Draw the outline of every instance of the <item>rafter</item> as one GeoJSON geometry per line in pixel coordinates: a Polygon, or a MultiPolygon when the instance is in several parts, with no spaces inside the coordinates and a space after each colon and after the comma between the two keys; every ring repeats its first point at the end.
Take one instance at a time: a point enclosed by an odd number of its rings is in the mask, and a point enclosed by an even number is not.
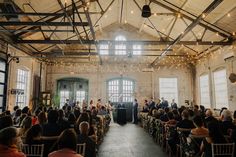
{"type": "MultiPolygon", "coordinates": [[[[181,15],[185,18],[191,21],[192,21],[196,20],[193,18],[197,18],[197,16],[177,6],[165,0],[162,0],[165,2],[170,5],[167,5],[160,1],[154,0],[150,0],[154,3],[172,12],[176,13],[181,12],[181,15]],[[179,10],[181,11],[178,11],[179,10]]],[[[213,32],[219,32],[219,36],[220,35],[223,37],[227,38],[231,36],[231,33],[228,32],[204,20],[203,20],[199,23],[197,23],[201,26],[208,29],[209,30],[213,32]]]]}
{"type": "MultiPolygon", "coordinates": [[[[169,49],[176,44],[179,43],[182,38],[189,32],[197,25],[199,24],[201,20],[216,8],[223,0],[214,0],[198,17],[198,18],[191,23],[185,30],[185,31],[178,36],[166,49],[169,49]]],[[[160,59],[165,56],[168,51],[163,51],[162,54],[162,56],[155,59],[151,64],[153,66],[155,62],[159,59],[160,59]]]]}
{"type": "MultiPolygon", "coordinates": [[[[91,40],[83,40],[83,44],[96,44],[96,42],[99,44],[133,44],[150,45],[169,45],[173,43],[173,41],[155,41],[137,40],[122,41],[108,40],[101,40],[97,41],[91,40]]],[[[15,42],[19,44],[56,44],[80,44],[80,41],[76,40],[17,40],[15,42]],[[62,43],[61,41],[62,41],[64,42],[62,43]]],[[[177,45],[215,45],[229,45],[233,43],[231,41],[227,42],[219,42],[201,41],[181,41],[174,43],[177,45]]]]}

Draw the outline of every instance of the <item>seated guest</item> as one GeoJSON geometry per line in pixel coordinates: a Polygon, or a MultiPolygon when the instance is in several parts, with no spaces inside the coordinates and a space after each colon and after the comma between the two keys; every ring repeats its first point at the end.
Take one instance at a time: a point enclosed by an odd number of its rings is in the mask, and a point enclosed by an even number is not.
{"type": "Polygon", "coordinates": [[[13,119],[14,125],[15,125],[19,126],[21,114],[21,109],[17,109],[13,117],[13,119]]]}
{"type": "Polygon", "coordinates": [[[48,123],[44,124],[42,127],[43,132],[43,136],[56,136],[60,135],[61,131],[61,129],[59,125],[57,124],[58,118],[58,112],[55,110],[51,110],[50,112],[49,110],[48,117],[48,123]]]}
{"type": "Polygon", "coordinates": [[[200,115],[202,118],[203,119],[205,119],[205,115],[206,117],[205,112],[205,107],[202,105],[200,105],[200,111],[199,109],[200,115]]]}
{"type": "Polygon", "coordinates": [[[89,123],[87,122],[82,122],[79,127],[80,129],[80,134],[78,136],[78,143],[86,143],[85,153],[85,157],[94,157],[96,156],[96,152],[95,151],[96,147],[95,147],[96,145],[94,141],[88,136],[89,130],[89,123]]]}
{"type": "Polygon", "coordinates": [[[70,113],[68,117],[68,121],[70,128],[74,128],[75,122],[76,122],[76,118],[74,114],[72,113],[70,113]]]}
{"type": "Polygon", "coordinates": [[[203,124],[202,118],[199,116],[195,116],[193,120],[193,122],[196,128],[192,129],[191,132],[192,135],[207,136],[208,136],[208,129],[205,128],[203,124]]]}
{"type": "Polygon", "coordinates": [[[19,151],[17,147],[18,142],[19,138],[18,136],[17,129],[13,127],[7,127],[1,130],[0,131],[0,156],[3,157],[26,157],[26,155],[19,151]]]}
{"type": "Polygon", "coordinates": [[[166,108],[164,109],[165,113],[164,115],[160,116],[160,120],[164,122],[167,122],[168,120],[167,113],[169,112],[169,108],[166,108]]]}
{"type": "Polygon", "coordinates": [[[167,114],[168,120],[166,123],[168,125],[176,125],[177,122],[174,118],[174,114],[172,112],[168,112],[167,114]]]}
{"type": "Polygon", "coordinates": [[[13,121],[11,117],[12,116],[4,116],[0,118],[0,130],[7,127],[13,126],[13,121]]]}
{"type": "Polygon", "coordinates": [[[72,114],[72,107],[71,106],[67,106],[66,112],[65,113],[65,117],[68,118],[70,114],[71,112],[72,114]]]}
{"type": "Polygon", "coordinates": [[[85,121],[89,123],[90,124],[89,131],[88,135],[95,141],[96,141],[96,137],[94,127],[92,125],[92,120],[89,115],[88,113],[82,113],[78,119],[75,126],[75,131],[76,129],[77,134],[80,134],[79,126],[80,124],[81,123],[85,121]]]}
{"type": "Polygon", "coordinates": [[[193,111],[195,116],[200,116],[199,106],[198,105],[194,105],[193,111]]]}
{"type": "Polygon", "coordinates": [[[152,111],[155,107],[155,102],[152,97],[151,100],[149,102],[149,112],[153,112],[152,111]]]}
{"type": "Polygon", "coordinates": [[[149,112],[149,105],[147,100],[145,98],[144,102],[143,111],[141,112],[149,112]]]}
{"type": "Polygon", "coordinates": [[[210,122],[209,124],[208,122],[209,137],[207,137],[202,141],[201,148],[200,148],[203,153],[204,151],[204,156],[207,157],[212,157],[212,155],[211,144],[214,143],[218,144],[222,143],[226,143],[226,139],[224,137],[223,133],[222,133],[218,123],[214,122],[210,122]]]}
{"type": "Polygon", "coordinates": [[[222,122],[220,122],[220,126],[222,131],[224,135],[229,135],[230,131],[231,130],[235,128],[235,127],[232,120],[232,115],[230,111],[226,109],[224,110],[223,111],[221,115],[221,118],[222,122]]]}
{"type": "Polygon", "coordinates": [[[181,121],[181,116],[179,114],[177,109],[173,109],[172,113],[174,114],[174,117],[176,121],[181,121]]]}
{"type": "Polygon", "coordinates": [[[24,118],[22,122],[21,127],[19,131],[19,136],[24,137],[26,136],[26,132],[32,127],[32,120],[30,116],[28,116],[24,118]]]}
{"type": "Polygon", "coordinates": [[[39,123],[41,127],[45,124],[47,123],[47,119],[46,114],[44,111],[41,111],[38,116],[38,120],[37,118],[38,122],[38,125],[39,123]]]}
{"type": "Polygon", "coordinates": [[[213,118],[213,113],[211,109],[207,109],[205,115],[206,115],[204,121],[205,127],[207,127],[207,124],[210,122],[214,122],[212,121],[217,122],[219,121],[214,117],[213,118]]]}
{"type": "Polygon", "coordinates": [[[67,129],[63,131],[60,136],[58,140],[58,148],[59,150],[53,152],[48,155],[48,157],[82,157],[82,156],[76,153],[76,144],[77,146],[76,138],[77,140],[76,134],[73,130],[69,129],[67,129]]]}
{"type": "Polygon", "coordinates": [[[42,144],[41,138],[42,130],[41,126],[39,124],[35,124],[37,125],[34,125],[28,130],[26,134],[25,143],[30,145],[33,144],[42,144]]]}
{"type": "Polygon", "coordinates": [[[98,115],[107,115],[107,112],[105,107],[103,106],[102,105],[98,111],[98,115]]]}
{"type": "Polygon", "coordinates": [[[13,117],[15,117],[16,110],[20,109],[18,108],[20,107],[16,105],[15,107],[14,105],[13,111],[11,115],[13,117]]]}
{"type": "Polygon", "coordinates": [[[190,119],[189,121],[189,114],[188,110],[184,110],[181,115],[182,116],[182,120],[177,123],[177,127],[179,128],[190,129],[195,128],[193,123],[190,119]]]}
{"type": "Polygon", "coordinates": [[[220,113],[219,112],[220,116],[221,116],[224,110],[228,110],[227,109],[226,107],[222,107],[220,113]]]}
{"type": "Polygon", "coordinates": [[[58,122],[57,122],[61,129],[64,130],[69,128],[70,126],[70,125],[66,118],[65,117],[64,110],[60,109],[59,111],[58,109],[58,113],[59,119],[58,117],[58,122]]]}

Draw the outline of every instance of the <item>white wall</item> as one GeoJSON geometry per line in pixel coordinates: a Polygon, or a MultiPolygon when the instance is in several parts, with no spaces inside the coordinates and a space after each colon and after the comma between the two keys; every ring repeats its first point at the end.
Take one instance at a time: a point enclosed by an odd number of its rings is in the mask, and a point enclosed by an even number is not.
{"type": "MultiPolygon", "coordinates": [[[[19,58],[20,62],[18,63],[11,61],[9,66],[8,81],[8,91],[7,106],[9,110],[12,110],[15,104],[15,101],[16,95],[10,93],[10,92],[12,89],[16,89],[17,73],[17,69],[21,68],[25,69],[29,71],[28,86],[28,103],[27,103],[31,108],[32,103],[33,91],[33,77],[34,75],[38,75],[39,77],[40,69],[40,63],[36,60],[17,49],[11,46],[9,46],[8,53],[12,55],[10,56],[19,56],[19,58]]],[[[42,90],[44,90],[45,74],[45,66],[42,71],[42,90]]]]}
{"type": "Polygon", "coordinates": [[[135,95],[139,102],[143,104],[144,99],[149,99],[154,96],[155,99],[159,98],[159,77],[178,77],[179,97],[179,104],[184,105],[184,100],[193,100],[192,89],[192,76],[187,68],[171,69],[167,67],[162,67],[154,70],[154,72],[142,72],[142,69],[147,65],[142,65],[137,68],[136,69],[137,65],[133,65],[132,67],[128,66],[125,69],[121,70],[122,69],[120,64],[106,64],[100,65],[82,64],[78,64],[71,66],[47,66],[47,79],[46,90],[51,90],[54,95],[57,88],[57,80],[62,78],[69,77],[75,77],[84,78],[89,80],[89,99],[97,100],[98,98],[102,98],[104,104],[107,100],[106,81],[112,78],[121,77],[121,72],[123,77],[132,78],[135,82],[135,95]]]}
{"type": "MultiPolygon", "coordinates": [[[[200,104],[200,100],[199,83],[199,77],[203,74],[209,74],[213,75],[213,73],[214,71],[222,68],[226,69],[227,77],[228,96],[229,108],[232,111],[236,110],[236,85],[231,83],[228,78],[231,72],[232,74],[232,72],[236,73],[236,60],[235,58],[227,60],[224,60],[224,57],[227,52],[232,51],[236,52],[236,51],[230,48],[226,47],[226,48],[221,49],[210,54],[210,56],[204,57],[200,60],[196,66],[196,94],[197,104],[200,104]]],[[[211,91],[213,96],[212,100],[213,98],[212,108],[215,108],[214,99],[214,86],[212,86],[211,91]]]]}

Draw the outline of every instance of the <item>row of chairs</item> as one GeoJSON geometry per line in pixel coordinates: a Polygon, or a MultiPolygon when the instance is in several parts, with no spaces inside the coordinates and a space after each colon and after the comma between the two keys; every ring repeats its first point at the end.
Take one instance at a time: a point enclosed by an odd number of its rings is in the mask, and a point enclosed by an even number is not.
{"type": "MultiPolygon", "coordinates": [[[[21,150],[27,157],[43,157],[44,153],[44,144],[33,145],[23,144],[22,143],[21,150]]],[[[79,154],[83,156],[85,155],[85,153],[86,143],[82,143],[84,144],[77,144],[76,151],[79,154]]]]}
{"type": "MultiPolygon", "coordinates": [[[[54,150],[56,150],[56,147],[58,136],[54,136],[50,137],[43,136],[41,138],[44,144],[32,145],[25,144],[21,144],[20,149],[27,157],[40,157],[47,156],[48,153],[54,150]]],[[[109,115],[105,115],[107,116],[98,116],[99,120],[99,122],[95,123],[95,133],[97,137],[96,139],[96,143],[99,144],[103,141],[102,140],[109,128],[110,119],[109,115]]],[[[77,153],[82,155],[83,156],[85,155],[86,143],[82,143],[84,144],[77,144],[76,151],[77,153]]],[[[22,138],[22,141],[24,141],[24,138],[22,138]]]]}
{"type": "MultiPolygon", "coordinates": [[[[140,116],[141,124],[144,129],[144,130],[148,132],[150,136],[152,136],[155,142],[160,145],[160,146],[164,151],[168,153],[168,156],[173,156],[182,157],[184,156],[189,157],[200,156],[204,156],[204,154],[200,152],[200,146],[202,142],[202,140],[206,137],[202,136],[197,136],[189,135],[191,129],[178,128],[177,129],[175,125],[167,125],[159,119],[155,119],[157,118],[151,116],[146,113],[140,113],[140,116]],[[176,152],[172,152],[173,148],[173,146],[176,147],[176,152]]],[[[213,156],[234,156],[234,143],[229,143],[225,144],[213,144],[211,145],[212,149],[212,152],[213,156]]]]}

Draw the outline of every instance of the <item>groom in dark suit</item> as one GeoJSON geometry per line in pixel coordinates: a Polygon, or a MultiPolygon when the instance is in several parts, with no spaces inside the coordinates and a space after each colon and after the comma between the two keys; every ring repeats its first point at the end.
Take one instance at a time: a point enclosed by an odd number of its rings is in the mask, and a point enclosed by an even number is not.
{"type": "Polygon", "coordinates": [[[133,123],[136,124],[138,123],[138,104],[137,99],[134,99],[133,106],[133,123]]]}

